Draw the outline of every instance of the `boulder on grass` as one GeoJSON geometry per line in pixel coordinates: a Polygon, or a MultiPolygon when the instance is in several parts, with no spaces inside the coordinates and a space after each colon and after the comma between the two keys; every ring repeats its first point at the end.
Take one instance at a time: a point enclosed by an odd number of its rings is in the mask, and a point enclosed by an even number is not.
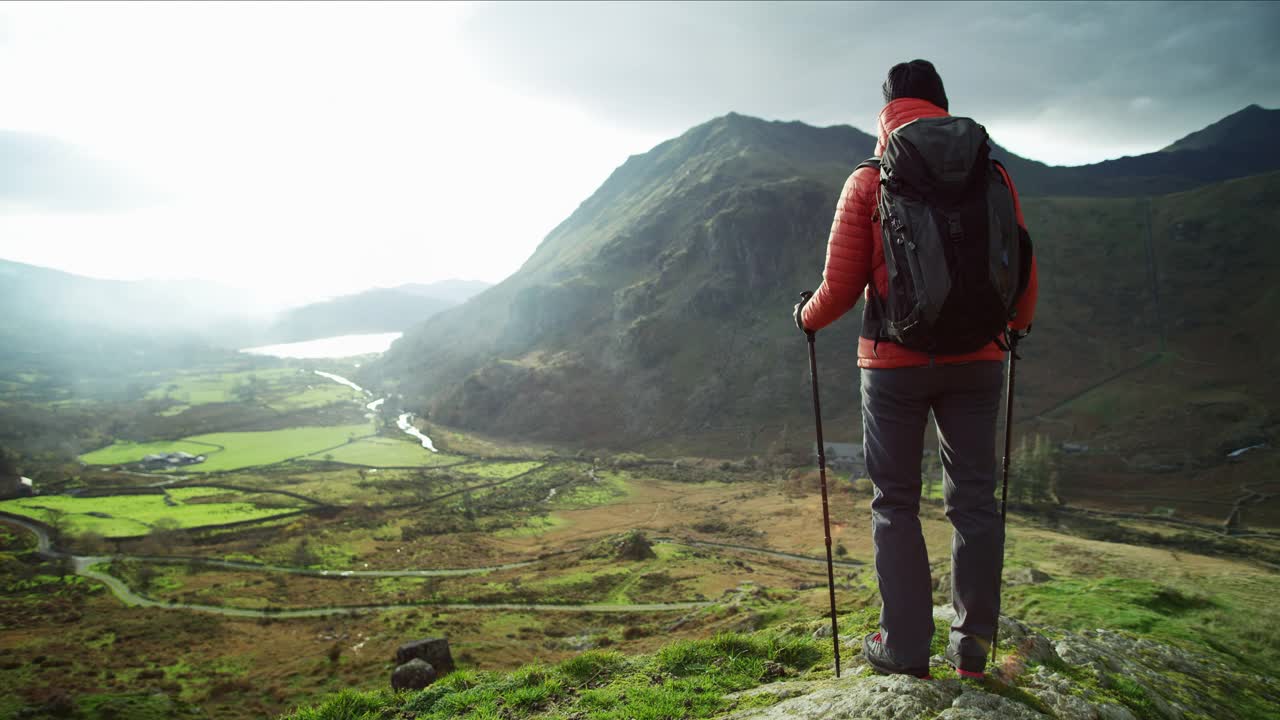
{"type": "Polygon", "coordinates": [[[1012,586],[1016,585],[1039,584],[1051,581],[1053,577],[1035,568],[1025,567],[1011,570],[1004,574],[1004,584],[1012,586]]]}
{"type": "Polygon", "coordinates": [[[428,638],[413,641],[402,644],[396,651],[395,661],[398,666],[408,663],[415,658],[419,659],[432,666],[438,674],[445,675],[453,671],[455,667],[447,638],[428,638]]]}
{"type": "Polygon", "coordinates": [[[391,679],[391,684],[394,691],[413,690],[420,690],[426,687],[437,679],[437,671],[430,664],[418,658],[414,658],[407,662],[398,666],[393,672],[391,679]]]}

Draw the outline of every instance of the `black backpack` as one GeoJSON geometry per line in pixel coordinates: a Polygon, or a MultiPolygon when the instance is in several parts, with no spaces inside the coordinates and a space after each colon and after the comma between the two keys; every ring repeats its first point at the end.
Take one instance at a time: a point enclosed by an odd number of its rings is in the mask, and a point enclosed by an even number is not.
{"type": "Polygon", "coordinates": [[[1018,226],[1012,193],[991,154],[986,129],[969,118],[945,117],[914,120],[889,134],[882,156],[860,163],[880,171],[878,213],[888,280],[888,296],[882,300],[873,287],[864,315],[863,335],[877,341],[889,340],[918,351],[940,354],[972,353],[995,340],[1000,346],[1016,303],[1028,281],[1032,253],[1029,235],[1018,226]]]}

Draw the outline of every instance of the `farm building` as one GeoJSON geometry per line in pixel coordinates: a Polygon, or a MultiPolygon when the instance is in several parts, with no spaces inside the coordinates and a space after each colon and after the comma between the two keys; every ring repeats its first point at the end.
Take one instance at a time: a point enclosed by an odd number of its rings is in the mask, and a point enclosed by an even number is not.
{"type": "MultiPolygon", "coordinates": [[[[850,468],[859,467],[864,462],[863,445],[856,443],[840,443],[828,442],[824,445],[826,462],[829,467],[836,468],[850,468]]],[[[815,461],[817,457],[817,450],[815,445],[814,452],[815,461]]]]}
{"type": "Polygon", "coordinates": [[[204,455],[197,456],[184,452],[175,452],[162,454],[149,454],[142,459],[141,464],[145,469],[164,469],[200,463],[206,459],[204,455]]]}
{"type": "Polygon", "coordinates": [[[10,476],[0,476],[0,500],[31,496],[34,492],[32,479],[15,475],[10,476]]]}

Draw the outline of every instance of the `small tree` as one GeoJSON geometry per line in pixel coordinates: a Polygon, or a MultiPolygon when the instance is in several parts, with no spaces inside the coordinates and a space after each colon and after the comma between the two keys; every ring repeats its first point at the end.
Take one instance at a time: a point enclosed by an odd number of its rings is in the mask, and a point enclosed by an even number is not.
{"type": "Polygon", "coordinates": [[[66,512],[57,508],[49,508],[45,510],[44,519],[50,530],[50,540],[52,544],[56,545],[60,543],[70,526],[70,522],[66,512]]]}
{"type": "Polygon", "coordinates": [[[255,402],[258,398],[262,389],[263,383],[254,375],[250,375],[247,382],[239,383],[234,386],[231,392],[234,397],[242,402],[248,403],[255,402]]]}
{"type": "Polygon", "coordinates": [[[318,559],[316,555],[311,548],[307,537],[303,537],[295,547],[292,556],[292,563],[295,567],[306,568],[311,566],[317,563],[318,559]]]}
{"type": "Polygon", "coordinates": [[[145,593],[146,591],[150,590],[158,574],[156,570],[151,564],[144,562],[138,562],[135,567],[134,578],[138,586],[138,590],[145,593]]]}
{"type": "Polygon", "coordinates": [[[477,516],[473,506],[473,502],[470,489],[464,490],[462,503],[463,505],[463,515],[467,522],[469,528],[474,529],[477,516]]]}
{"type": "Polygon", "coordinates": [[[1027,437],[1022,437],[1012,459],[1010,496],[1012,500],[1018,504],[1041,506],[1058,504],[1058,472],[1056,466],[1056,454],[1051,442],[1046,436],[1037,433],[1029,444],[1027,437]]]}
{"type": "Polygon", "coordinates": [[[78,534],[76,538],[76,544],[79,550],[83,553],[91,555],[99,555],[107,552],[107,544],[104,536],[100,533],[93,531],[86,531],[78,534]]]}
{"type": "Polygon", "coordinates": [[[139,554],[146,555],[160,555],[167,554],[178,542],[181,536],[180,523],[172,517],[161,517],[151,524],[151,529],[147,536],[140,541],[137,547],[139,554]]]}

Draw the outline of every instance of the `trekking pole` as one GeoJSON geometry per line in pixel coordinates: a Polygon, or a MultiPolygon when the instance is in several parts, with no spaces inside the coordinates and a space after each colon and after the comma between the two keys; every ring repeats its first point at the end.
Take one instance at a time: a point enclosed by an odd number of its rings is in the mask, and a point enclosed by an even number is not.
{"type": "Polygon", "coordinates": [[[991,648],[991,661],[995,666],[997,657],[997,642],[999,630],[999,621],[1001,602],[1004,549],[1003,538],[1007,520],[1007,501],[1012,429],[1013,399],[1015,382],[1017,335],[1011,332],[1008,334],[1009,362],[1006,396],[1004,447],[1002,467],[1001,513],[1002,529],[1002,541],[1000,571],[997,578],[997,610],[991,648]]]}
{"type": "MultiPolygon", "coordinates": [[[[818,461],[819,465],[826,553],[832,636],[836,678],[840,677],[841,673],[836,606],[834,587],[834,578],[827,487],[825,471],[825,456],[819,396],[814,333],[806,330],[808,346],[816,431],[818,461]]],[[[807,301],[809,292],[801,296],[807,301]]]]}

